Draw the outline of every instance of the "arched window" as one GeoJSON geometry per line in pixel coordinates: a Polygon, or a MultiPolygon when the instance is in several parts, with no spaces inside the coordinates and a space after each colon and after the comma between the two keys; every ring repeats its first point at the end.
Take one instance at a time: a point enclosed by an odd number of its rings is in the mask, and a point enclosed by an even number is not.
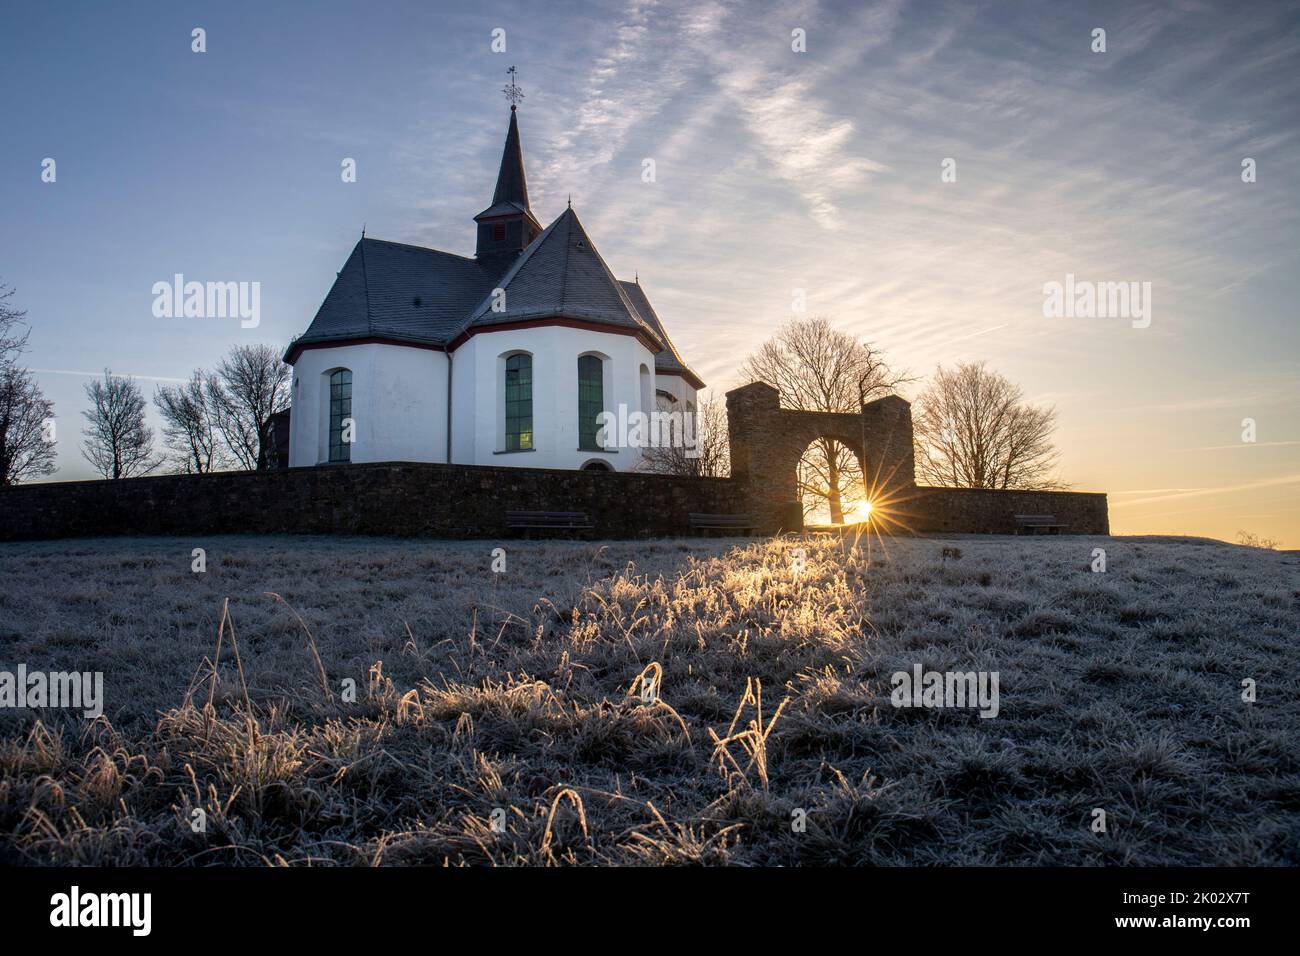
{"type": "Polygon", "coordinates": [[[651,374],[647,365],[641,364],[639,370],[640,410],[646,415],[648,415],[653,411],[654,391],[651,374]]]}
{"type": "Polygon", "coordinates": [[[526,353],[515,353],[505,360],[505,451],[529,450],[533,448],[532,379],[532,356],[526,353]]]}
{"type": "Polygon", "coordinates": [[[346,462],[350,461],[354,429],[352,421],[352,371],[348,369],[338,369],[329,374],[329,407],[328,462],[346,462]]]}
{"type": "Polygon", "coordinates": [[[579,448],[589,450],[600,449],[597,436],[600,429],[598,417],[604,409],[603,382],[603,363],[601,357],[594,355],[583,355],[578,358],[578,376],[579,448]]]}

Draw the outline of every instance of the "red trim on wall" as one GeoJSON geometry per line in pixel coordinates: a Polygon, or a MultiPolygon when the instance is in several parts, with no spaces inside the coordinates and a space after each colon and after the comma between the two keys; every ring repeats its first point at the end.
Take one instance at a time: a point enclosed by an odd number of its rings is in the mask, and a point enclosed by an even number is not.
{"type": "MultiPolygon", "coordinates": [[[[286,362],[292,366],[304,350],[371,344],[382,344],[437,351],[454,351],[476,334],[515,330],[535,327],[556,326],[634,336],[653,352],[657,352],[657,343],[650,340],[639,330],[618,327],[603,323],[561,317],[536,320],[523,320],[480,327],[472,327],[459,335],[446,346],[413,342],[381,336],[373,336],[333,340],[292,346],[286,362]]],[[[675,375],[683,378],[697,390],[705,388],[704,383],[692,373],[682,370],[654,370],[655,375],[675,375]]]]}
{"type": "Polygon", "coordinates": [[[369,344],[384,344],[419,349],[439,351],[446,351],[445,346],[426,343],[421,343],[379,336],[350,338],[293,345],[286,359],[287,364],[294,365],[303,351],[317,349],[369,344]]]}
{"type": "Polygon", "coordinates": [[[692,373],[684,370],[655,369],[655,375],[671,375],[684,378],[693,387],[698,390],[706,388],[705,383],[692,373]]]}
{"type": "Polygon", "coordinates": [[[447,347],[449,351],[454,351],[475,335],[503,331],[518,330],[537,327],[556,326],[573,328],[592,331],[634,336],[653,353],[659,351],[659,344],[649,338],[640,330],[615,326],[605,323],[561,317],[538,319],[526,319],[513,322],[506,322],[483,326],[473,326],[463,332],[450,342],[447,347]]]}

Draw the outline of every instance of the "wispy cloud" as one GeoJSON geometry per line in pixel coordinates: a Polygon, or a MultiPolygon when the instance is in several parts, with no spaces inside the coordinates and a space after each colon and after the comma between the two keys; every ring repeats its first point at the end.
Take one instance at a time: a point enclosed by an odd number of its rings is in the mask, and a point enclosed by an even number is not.
{"type": "Polygon", "coordinates": [[[1206,446],[1182,449],[1178,451],[1209,451],[1234,450],[1255,448],[1300,445],[1300,441],[1294,440],[1286,441],[1260,442],[1240,442],[1233,444],[1206,446]]]}
{"type": "Polygon", "coordinates": [[[1175,500],[1211,495],[1231,494],[1271,487],[1285,486],[1300,483],[1300,473],[1251,481],[1218,487],[1204,488],[1154,495],[1130,501],[1114,503],[1113,507],[1135,507],[1153,502],[1175,500]]]}
{"type": "MultiPolygon", "coordinates": [[[[100,378],[104,372],[95,372],[61,369],[34,368],[30,371],[40,374],[63,375],[91,378],[100,378]]],[[[155,376],[116,371],[111,374],[116,376],[151,381],[170,383],[184,383],[189,380],[182,378],[155,376]]]]}

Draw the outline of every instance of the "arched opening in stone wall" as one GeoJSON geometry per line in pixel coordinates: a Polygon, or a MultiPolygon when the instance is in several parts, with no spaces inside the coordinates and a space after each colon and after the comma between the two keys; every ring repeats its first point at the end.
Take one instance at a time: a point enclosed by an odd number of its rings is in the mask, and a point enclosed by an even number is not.
{"type": "Polygon", "coordinates": [[[853,443],[840,436],[826,434],[814,437],[807,445],[795,463],[796,493],[801,506],[805,525],[843,525],[865,520],[867,516],[868,496],[863,484],[863,474],[866,466],[860,440],[853,443]]]}
{"type": "Polygon", "coordinates": [[[806,524],[854,522],[862,513],[862,468],[866,469],[865,499],[874,504],[895,503],[914,489],[913,438],[909,404],[898,396],[887,396],[867,404],[859,413],[829,413],[782,409],[777,388],[757,381],[726,394],[732,471],[745,508],[759,519],[759,526],[775,530],[798,530],[806,524]],[[839,489],[838,514],[834,513],[830,489],[832,469],[825,460],[832,452],[839,489]],[[812,497],[813,508],[805,507],[805,498],[812,497]],[[822,496],[824,506],[814,500],[822,496]]]}

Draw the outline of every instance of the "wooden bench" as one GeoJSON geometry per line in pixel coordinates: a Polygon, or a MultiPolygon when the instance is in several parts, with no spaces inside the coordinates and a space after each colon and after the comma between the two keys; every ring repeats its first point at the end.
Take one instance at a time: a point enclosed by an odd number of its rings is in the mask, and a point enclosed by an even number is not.
{"type": "Polygon", "coordinates": [[[1018,514],[1014,516],[1017,528],[1017,534],[1058,534],[1067,526],[1057,521],[1056,515],[1022,515],[1018,514]]]}
{"type": "Polygon", "coordinates": [[[590,530],[594,527],[588,515],[582,512],[561,512],[510,510],[505,513],[505,526],[511,530],[524,530],[527,536],[534,530],[590,530]]]}
{"type": "Polygon", "coordinates": [[[755,523],[753,517],[748,514],[727,514],[689,513],[689,527],[694,530],[714,530],[747,533],[753,530],[755,523]]]}

